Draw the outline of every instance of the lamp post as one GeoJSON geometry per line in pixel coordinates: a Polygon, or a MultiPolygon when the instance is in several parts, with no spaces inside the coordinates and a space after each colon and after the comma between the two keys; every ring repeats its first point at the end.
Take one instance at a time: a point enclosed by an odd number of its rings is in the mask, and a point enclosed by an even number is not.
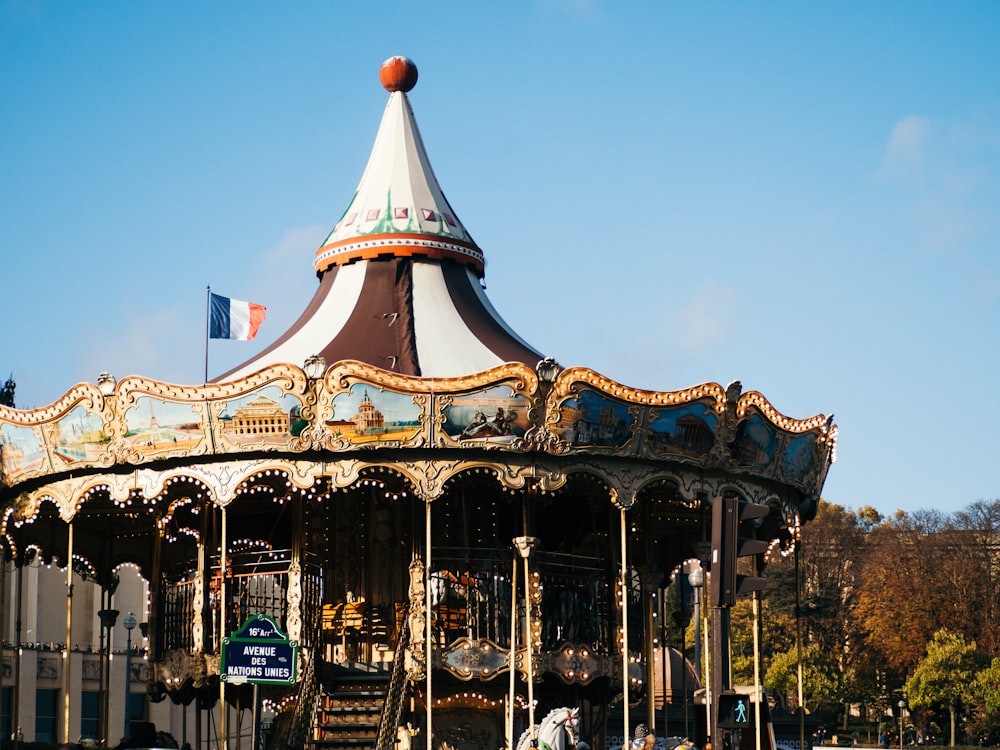
{"type": "Polygon", "coordinates": [[[694,655],[696,677],[701,681],[701,619],[700,615],[701,595],[702,589],[704,585],[704,570],[699,564],[691,569],[688,575],[688,580],[693,592],[693,618],[695,622],[694,655]]]}
{"type": "Polygon", "coordinates": [[[137,620],[133,612],[129,611],[124,619],[123,624],[127,632],[127,643],[126,664],[125,687],[124,718],[124,731],[123,738],[127,739],[130,735],[130,716],[131,660],[132,653],[131,644],[131,633],[137,624],[137,620]]]}
{"type": "MultiPolygon", "coordinates": [[[[105,745],[109,745],[110,725],[110,667],[111,631],[118,617],[119,611],[114,609],[105,608],[98,612],[101,625],[100,634],[100,658],[99,703],[98,740],[105,745]]],[[[102,589],[102,600],[105,593],[102,589]]]]}
{"type": "Polygon", "coordinates": [[[899,733],[899,742],[900,750],[902,750],[904,742],[903,736],[904,730],[904,711],[906,707],[906,701],[902,698],[898,701],[900,730],[899,733]]]}

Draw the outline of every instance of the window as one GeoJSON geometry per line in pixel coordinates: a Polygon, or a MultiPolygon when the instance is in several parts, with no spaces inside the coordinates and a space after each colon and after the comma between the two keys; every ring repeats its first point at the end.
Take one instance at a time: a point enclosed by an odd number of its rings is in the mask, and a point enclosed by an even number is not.
{"type": "Polygon", "coordinates": [[[81,737],[95,740],[99,739],[99,719],[100,693],[97,691],[83,691],[81,699],[81,716],[80,733],[81,737]]]}
{"type": "Polygon", "coordinates": [[[13,687],[3,687],[0,693],[0,739],[5,739],[11,737],[13,730],[12,724],[13,706],[13,687]]]}
{"type": "Polygon", "coordinates": [[[60,691],[56,689],[36,689],[35,723],[35,742],[57,742],[57,736],[59,709],[59,699],[60,691]]]}
{"type": "Polygon", "coordinates": [[[133,693],[129,694],[129,702],[128,706],[129,714],[129,737],[134,736],[139,724],[146,722],[147,718],[147,710],[146,693],[133,693]]]}

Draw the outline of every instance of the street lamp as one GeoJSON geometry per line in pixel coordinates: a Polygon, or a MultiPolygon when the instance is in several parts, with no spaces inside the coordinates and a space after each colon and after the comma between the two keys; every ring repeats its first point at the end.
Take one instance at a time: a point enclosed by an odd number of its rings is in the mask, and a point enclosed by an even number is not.
{"type": "Polygon", "coordinates": [[[901,698],[898,702],[900,727],[899,738],[900,750],[903,750],[904,716],[904,711],[906,707],[906,701],[901,698]]]}
{"type": "MultiPolygon", "coordinates": [[[[111,633],[120,611],[113,609],[102,609],[97,613],[101,623],[100,634],[100,647],[99,714],[98,741],[106,745],[110,744],[108,740],[110,733],[110,667],[111,633]]],[[[105,594],[102,590],[102,599],[105,594]]]]}
{"type": "Polygon", "coordinates": [[[704,583],[704,570],[699,564],[691,569],[688,575],[688,581],[693,591],[693,615],[696,626],[695,628],[694,649],[695,672],[700,682],[701,680],[701,621],[700,616],[701,594],[704,583]]]}
{"type": "Polygon", "coordinates": [[[123,624],[127,632],[127,645],[126,664],[125,687],[124,720],[124,733],[123,738],[127,739],[130,735],[130,716],[131,662],[132,651],[131,646],[131,633],[137,624],[137,620],[133,612],[129,611],[124,619],[123,624]]]}

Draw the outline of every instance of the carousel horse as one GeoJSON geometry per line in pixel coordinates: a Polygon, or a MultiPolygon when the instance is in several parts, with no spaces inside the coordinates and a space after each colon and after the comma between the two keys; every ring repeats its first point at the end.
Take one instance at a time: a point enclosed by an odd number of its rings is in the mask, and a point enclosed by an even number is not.
{"type": "MultiPolygon", "coordinates": [[[[580,721],[580,711],[579,707],[573,708],[564,707],[554,709],[548,713],[537,727],[537,742],[539,750],[565,750],[578,747],[577,732],[580,721]]],[[[516,746],[516,750],[530,750],[531,744],[531,733],[529,728],[522,733],[516,746]]]]}

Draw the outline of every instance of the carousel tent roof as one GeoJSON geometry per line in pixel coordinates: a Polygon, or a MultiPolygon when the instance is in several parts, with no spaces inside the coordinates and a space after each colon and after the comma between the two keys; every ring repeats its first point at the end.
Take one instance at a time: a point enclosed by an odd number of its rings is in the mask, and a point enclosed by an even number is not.
{"type": "Polygon", "coordinates": [[[507,362],[521,362],[533,366],[543,357],[504,322],[487,299],[480,281],[484,274],[484,255],[445,198],[431,167],[407,95],[417,81],[417,69],[407,58],[395,57],[384,62],[379,77],[390,95],[368,163],[359,185],[343,215],[316,253],[314,265],[321,284],[299,321],[260,354],[217,379],[236,379],[272,364],[285,362],[300,365],[309,355],[320,354],[328,362],[356,360],[402,374],[429,377],[452,377],[473,374],[507,362]]]}

